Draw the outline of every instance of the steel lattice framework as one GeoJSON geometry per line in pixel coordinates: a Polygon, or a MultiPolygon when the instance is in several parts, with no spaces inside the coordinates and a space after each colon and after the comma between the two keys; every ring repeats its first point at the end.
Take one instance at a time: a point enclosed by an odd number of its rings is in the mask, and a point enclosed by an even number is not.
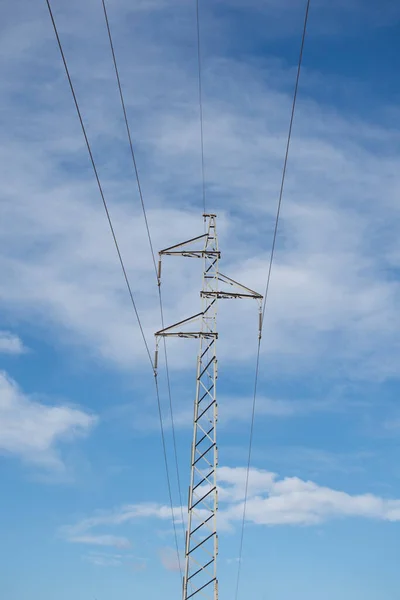
{"type": "Polygon", "coordinates": [[[217,558],[218,552],[217,519],[218,500],[217,479],[218,452],[217,447],[217,421],[218,413],[216,388],[217,374],[217,312],[218,298],[251,298],[259,300],[260,328],[261,333],[261,295],[220,273],[219,268],[220,253],[218,243],[215,214],[205,214],[206,233],[161,251],[158,271],[159,285],[161,280],[161,257],[167,255],[204,259],[203,284],[200,294],[202,301],[202,311],[194,316],[179,322],[156,333],[156,351],[155,368],[157,368],[158,342],[160,337],[200,338],[200,345],[197,361],[196,394],[194,408],[193,438],[191,454],[191,468],[188,507],[188,519],[185,546],[185,568],[183,580],[183,600],[201,596],[211,600],[218,600],[217,558]],[[200,326],[188,331],[185,326],[197,322],[200,326]],[[231,287],[228,291],[219,290],[221,283],[231,287]],[[195,248],[202,240],[204,244],[202,249],[195,248]]]}

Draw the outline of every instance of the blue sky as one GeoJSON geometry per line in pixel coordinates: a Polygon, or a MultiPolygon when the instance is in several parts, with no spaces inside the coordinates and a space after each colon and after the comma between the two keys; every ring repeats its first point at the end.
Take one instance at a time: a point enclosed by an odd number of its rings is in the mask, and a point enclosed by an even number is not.
{"type": "MultiPolygon", "coordinates": [[[[398,70],[400,9],[397,3],[312,1],[295,122],[263,340],[240,598],[315,600],[395,600],[399,588],[400,510],[398,367],[400,356],[399,151],[400,147],[398,70]]],[[[152,374],[122,277],[44,2],[3,3],[0,40],[1,114],[0,393],[0,561],[0,596],[6,600],[98,600],[146,597],[176,598],[182,592],[174,547],[152,374]]],[[[217,212],[224,273],[262,292],[265,285],[305,4],[291,0],[201,1],[206,191],[207,208],[217,212]]],[[[195,5],[181,0],[108,0],[109,14],[154,246],[159,249],[202,232],[200,138],[198,113],[195,5]]],[[[157,289],[129,153],[100,0],[53,2],[53,9],[148,342],[160,327],[157,289]]],[[[220,306],[219,374],[220,430],[220,599],[232,598],[235,585],[257,335],[257,315],[254,303],[226,303],[220,306]]],[[[186,506],[196,350],[196,342],[177,340],[168,345],[183,501],[186,506]]],[[[188,260],[169,260],[163,267],[166,324],[197,312],[202,267],[188,260]]],[[[160,383],[176,515],[180,516],[164,370],[161,365],[160,383]]]]}

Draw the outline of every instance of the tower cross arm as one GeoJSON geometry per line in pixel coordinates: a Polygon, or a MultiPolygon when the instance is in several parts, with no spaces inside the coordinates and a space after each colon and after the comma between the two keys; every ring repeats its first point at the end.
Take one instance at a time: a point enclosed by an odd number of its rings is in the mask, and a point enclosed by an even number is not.
{"type": "Polygon", "coordinates": [[[209,230],[209,232],[174,245],[159,251],[159,256],[157,276],[159,287],[161,284],[161,272],[162,256],[168,255],[171,256],[178,256],[194,258],[204,258],[208,257],[213,258],[220,258],[222,253],[216,248],[208,248],[209,243],[213,241],[214,235],[209,230]],[[201,240],[205,240],[205,245],[203,249],[196,248],[196,242],[201,240]],[[194,244],[194,248],[190,246],[194,244]]]}
{"type": "Polygon", "coordinates": [[[194,321],[204,316],[204,311],[193,316],[178,322],[163,329],[156,332],[155,335],[156,338],[161,337],[177,337],[196,338],[203,337],[208,339],[213,337],[217,338],[218,336],[217,332],[201,331],[187,331],[175,330],[182,325],[185,325],[194,321]]]}
{"type": "Polygon", "coordinates": [[[260,294],[229,277],[219,272],[217,278],[218,280],[235,288],[235,291],[213,290],[204,290],[200,293],[202,297],[207,297],[228,298],[232,299],[239,298],[250,298],[255,299],[261,301],[264,297],[260,294]]]}
{"type": "Polygon", "coordinates": [[[203,239],[208,235],[206,234],[202,234],[202,235],[192,238],[183,242],[179,243],[167,248],[160,251],[159,250],[159,255],[168,254],[172,251],[177,250],[177,249],[197,241],[203,239]]]}
{"type": "Polygon", "coordinates": [[[212,250],[205,248],[202,249],[190,248],[190,245],[197,241],[206,239],[211,240],[213,237],[208,234],[203,234],[198,236],[164,249],[159,252],[160,258],[164,255],[180,256],[201,258],[206,255],[210,256],[214,255],[218,255],[219,258],[221,253],[217,250],[212,250]]]}

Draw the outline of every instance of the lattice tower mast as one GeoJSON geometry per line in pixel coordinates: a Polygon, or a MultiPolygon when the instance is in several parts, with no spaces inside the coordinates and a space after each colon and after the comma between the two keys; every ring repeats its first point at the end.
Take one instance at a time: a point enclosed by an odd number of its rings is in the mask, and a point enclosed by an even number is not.
{"type": "Polygon", "coordinates": [[[191,466],[188,502],[188,516],[185,545],[185,567],[183,581],[183,600],[202,597],[212,600],[218,600],[217,558],[218,552],[217,519],[218,500],[217,479],[218,452],[217,445],[217,424],[218,412],[216,388],[217,374],[217,312],[218,298],[253,298],[259,301],[259,335],[261,335],[261,295],[220,273],[219,268],[220,252],[219,250],[215,214],[205,214],[206,233],[161,251],[158,272],[159,286],[161,282],[161,259],[163,255],[181,256],[195,258],[202,258],[204,262],[202,289],[200,293],[202,304],[202,311],[194,316],[179,322],[156,333],[156,349],[155,366],[157,370],[159,337],[199,338],[200,344],[197,360],[196,392],[194,406],[193,437],[191,455],[191,466]],[[220,291],[220,283],[233,287],[236,291],[220,291]],[[200,321],[200,327],[186,330],[187,324],[200,321]],[[201,250],[195,248],[204,240],[204,245],[201,250]]]}

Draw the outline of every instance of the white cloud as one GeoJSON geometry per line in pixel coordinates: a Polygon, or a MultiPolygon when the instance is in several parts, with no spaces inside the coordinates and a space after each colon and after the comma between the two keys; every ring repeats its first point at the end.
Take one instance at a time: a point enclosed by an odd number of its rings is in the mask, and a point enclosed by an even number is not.
{"type": "Polygon", "coordinates": [[[96,417],[76,408],[65,406],[53,406],[43,404],[32,399],[21,391],[17,384],[5,372],[0,372],[0,452],[17,456],[26,462],[34,463],[41,466],[51,468],[62,468],[63,464],[57,451],[57,445],[62,442],[70,441],[79,436],[87,434],[96,422],[96,417]]]}
{"type": "MultiPolygon", "coordinates": [[[[398,130],[340,113],[313,100],[312,73],[306,92],[299,96],[276,258],[274,265],[263,346],[276,373],[317,368],[323,360],[344,365],[352,377],[385,378],[397,373],[400,329],[397,314],[400,292],[398,281],[392,274],[399,266],[397,195],[400,184],[397,163],[398,130]]],[[[15,318],[37,322],[41,334],[55,336],[64,343],[81,347],[117,367],[130,370],[147,359],[121,275],[46,14],[42,18],[24,32],[17,71],[10,75],[8,63],[0,67],[9,85],[3,90],[9,128],[2,129],[0,151],[4,167],[3,198],[4,213],[0,233],[10,249],[1,259],[0,305],[15,318]],[[20,90],[33,101],[28,105],[12,101],[20,90]],[[40,69],[46,73],[46,86],[38,85],[33,73],[40,69]],[[23,164],[24,178],[18,176],[23,164]]],[[[206,171],[208,203],[220,213],[224,271],[263,292],[290,107],[293,66],[270,59],[262,64],[245,64],[226,58],[222,36],[220,47],[213,47],[213,58],[207,57],[204,70],[206,171]]],[[[118,35],[120,65],[155,250],[201,231],[199,133],[195,72],[188,56],[186,35],[193,16],[188,7],[173,3],[154,20],[153,5],[120,2],[113,15],[118,35]],[[131,11],[141,7],[141,31],[128,36],[124,24],[131,11]],[[179,13],[181,27],[160,36],[148,33],[169,22],[169,10],[179,13]],[[141,57],[139,62],[125,60],[127,55],[141,57]]],[[[91,7],[74,2],[60,12],[61,29],[65,28],[68,57],[111,211],[150,346],[159,325],[157,291],[136,191],[130,176],[129,160],[108,50],[104,44],[102,16],[91,7]],[[93,24],[91,45],[86,44],[88,20],[93,24]]],[[[255,353],[257,329],[255,306],[234,302],[221,305],[221,362],[246,366],[255,353]]],[[[197,312],[200,274],[192,260],[172,260],[165,266],[163,282],[167,323],[197,312]]],[[[194,363],[180,342],[170,344],[170,367],[178,369],[194,363]]],[[[205,12],[203,18],[213,23],[216,15],[205,12]]]]}
{"type": "MultiPolygon", "coordinates": [[[[354,373],[354,361],[365,362],[364,376],[386,376],[397,371],[398,320],[399,284],[386,276],[387,256],[396,257],[398,211],[393,201],[399,179],[392,149],[399,132],[344,117],[301,96],[299,102],[280,229],[282,244],[278,249],[273,274],[264,345],[281,368],[311,368],[323,358],[345,358],[354,373]],[[379,196],[379,213],[386,215],[386,250],[369,244],[376,222],[375,201],[379,196]],[[383,156],[378,149],[387,142],[387,152],[383,156]]],[[[1,258],[2,282],[0,298],[3,308],[21,319],[39,317],[45,329],[68,343],[86,346],[92,353],[125,369],[147,360],[121,276],[87,158],[50,29],[44,38],[33,28],[25,43],[31,50],[20,57],[19,73],[4,92],[10,123],[24,122],[30,126],[2,130],[2,159],[5,163],[3,237],[10,250],[1,258]],[[45,109],[50,99],[27,73],[39,65],[48,70],[56,114],[45,109]],[[10,101],[20,82],[36,102],[27,107],[10,101]],[[23,163],[24,178],[17,177],[23,163]],[[63,168],[72,160],[74,168],[63,168]]],[[[209,200],[220,210],[235,209],[222,236],[224,256],[229,264],[225,270],[262,292],[265,282],[271,220],[275,207],[291,98],[284,90],[292,68],[268,62],[266,69],[229,60],[216,50],[216,58],[207,60],[205,71],[205,144],[209,200]],[[265,86],[265,77],[272,78],[274,86],[265,86]]],[[[194,77],[181,50],[182,39],[177,32],[167,50],[164,38],[150,44],[143,31],[139,36],[120,37],[120,59],[155,249],[194,234],[202,227],[197,210],[179,190],[198,197],[199,163],[198,122],[194,77]],[[134,42],[141,61],[125,63],[123,48],[134,42]],[[177,59],[166,63],[166,51],[177,59]]],[[[87,47],[85,20],[93,17],[97,27],[101,16],[81,6],[76,16],[69,8],[59,17],[73,38],[68,55],[96,153],[110,206],[149,341],[159,324],[156,287],[135,190],[119,165],[129,160],[116,97],[103,91],[115,87],[108,56],[96,35],[92,46],[87,47]]],[[[170,261],[165,273],[166,322],[197,312],[199,281],[191,261],[170,261]]],[[[228,345],[221,334],[221,357],[225,362],[253,358],[257,325],[251,307],[236,303],[224,303],[221,327],[232,332],[228,345]]],[[[180,344],[171,344],[171,366],[178,368],[189,361],[180,344]]],[[[121,1],[114,15],[119,26],[132,7],[121,1]]],[[[44,13],[40,32],[50,26],[44,13]]],[[[183,24],[190,14],[182,13],[183,24]]]]}
{"type": "MultiPolygon", "coordinates": [[[[400,522],[400,499],[383,498],[370,493],[353,494],[319,485],[312,481],[306,481],[296,477],[288,477],[281,479],[274,473],[260,469],[250,468],[246,515],[247,522],[260,526],[297,525],[314,525],[338,518],[362,518],[393,522],[400,522]]],[[[83,544],[85,536],[90,540],[94,528],[102,527],[113,528],[143,521],[161,520],[169,523],[171,518],[170,508],[162,504],[145,504],[128,505],[109,512],[104,512],[64,528],[64,536],[69,541],[80,541],[79,536],[83,531],[83,544]]],[[[218,513],[218,526],[220,531],[231,531],[240,526],[242,520],[245,492],[246,468],[221,467],[218,471],[220,505],[218,513]]],[[[161,560],[166,568],[174,570],[177,566],[175,554],[170,549],[160,552],[161,560]]],[[[174,507],[176,523],[179,523],[180,507],[174,507]]]]}
{"type": "Polygon", "coordinates": [[[0,331],[0,353],[17,355],[26,352],[26,349],[21,339],[17,336],[7,331],[0,331]]]}
{"type": "MultiPolygon", "coordinates": [[[[370,518],[388,521],[400,521],[400,499],[386,499],[368,493],[355,495],[321,486],[311,481],[304,481],[296,477],[291,477],[278,480],[276,474],[251,468],[249,480],[249,492],[246,511],[246,520],[257,525],[274,525],[287,524],[310,525],[319,523],[339,517],[355,517],[370,518]]],[[[243,503],[246,468],[226,468],[220,469],[219,479],[226,495],[224,501],[228,503],[227,507],[222,509],[223,520],[227,525],[241,520],[243,512],[243,503]]]]}

